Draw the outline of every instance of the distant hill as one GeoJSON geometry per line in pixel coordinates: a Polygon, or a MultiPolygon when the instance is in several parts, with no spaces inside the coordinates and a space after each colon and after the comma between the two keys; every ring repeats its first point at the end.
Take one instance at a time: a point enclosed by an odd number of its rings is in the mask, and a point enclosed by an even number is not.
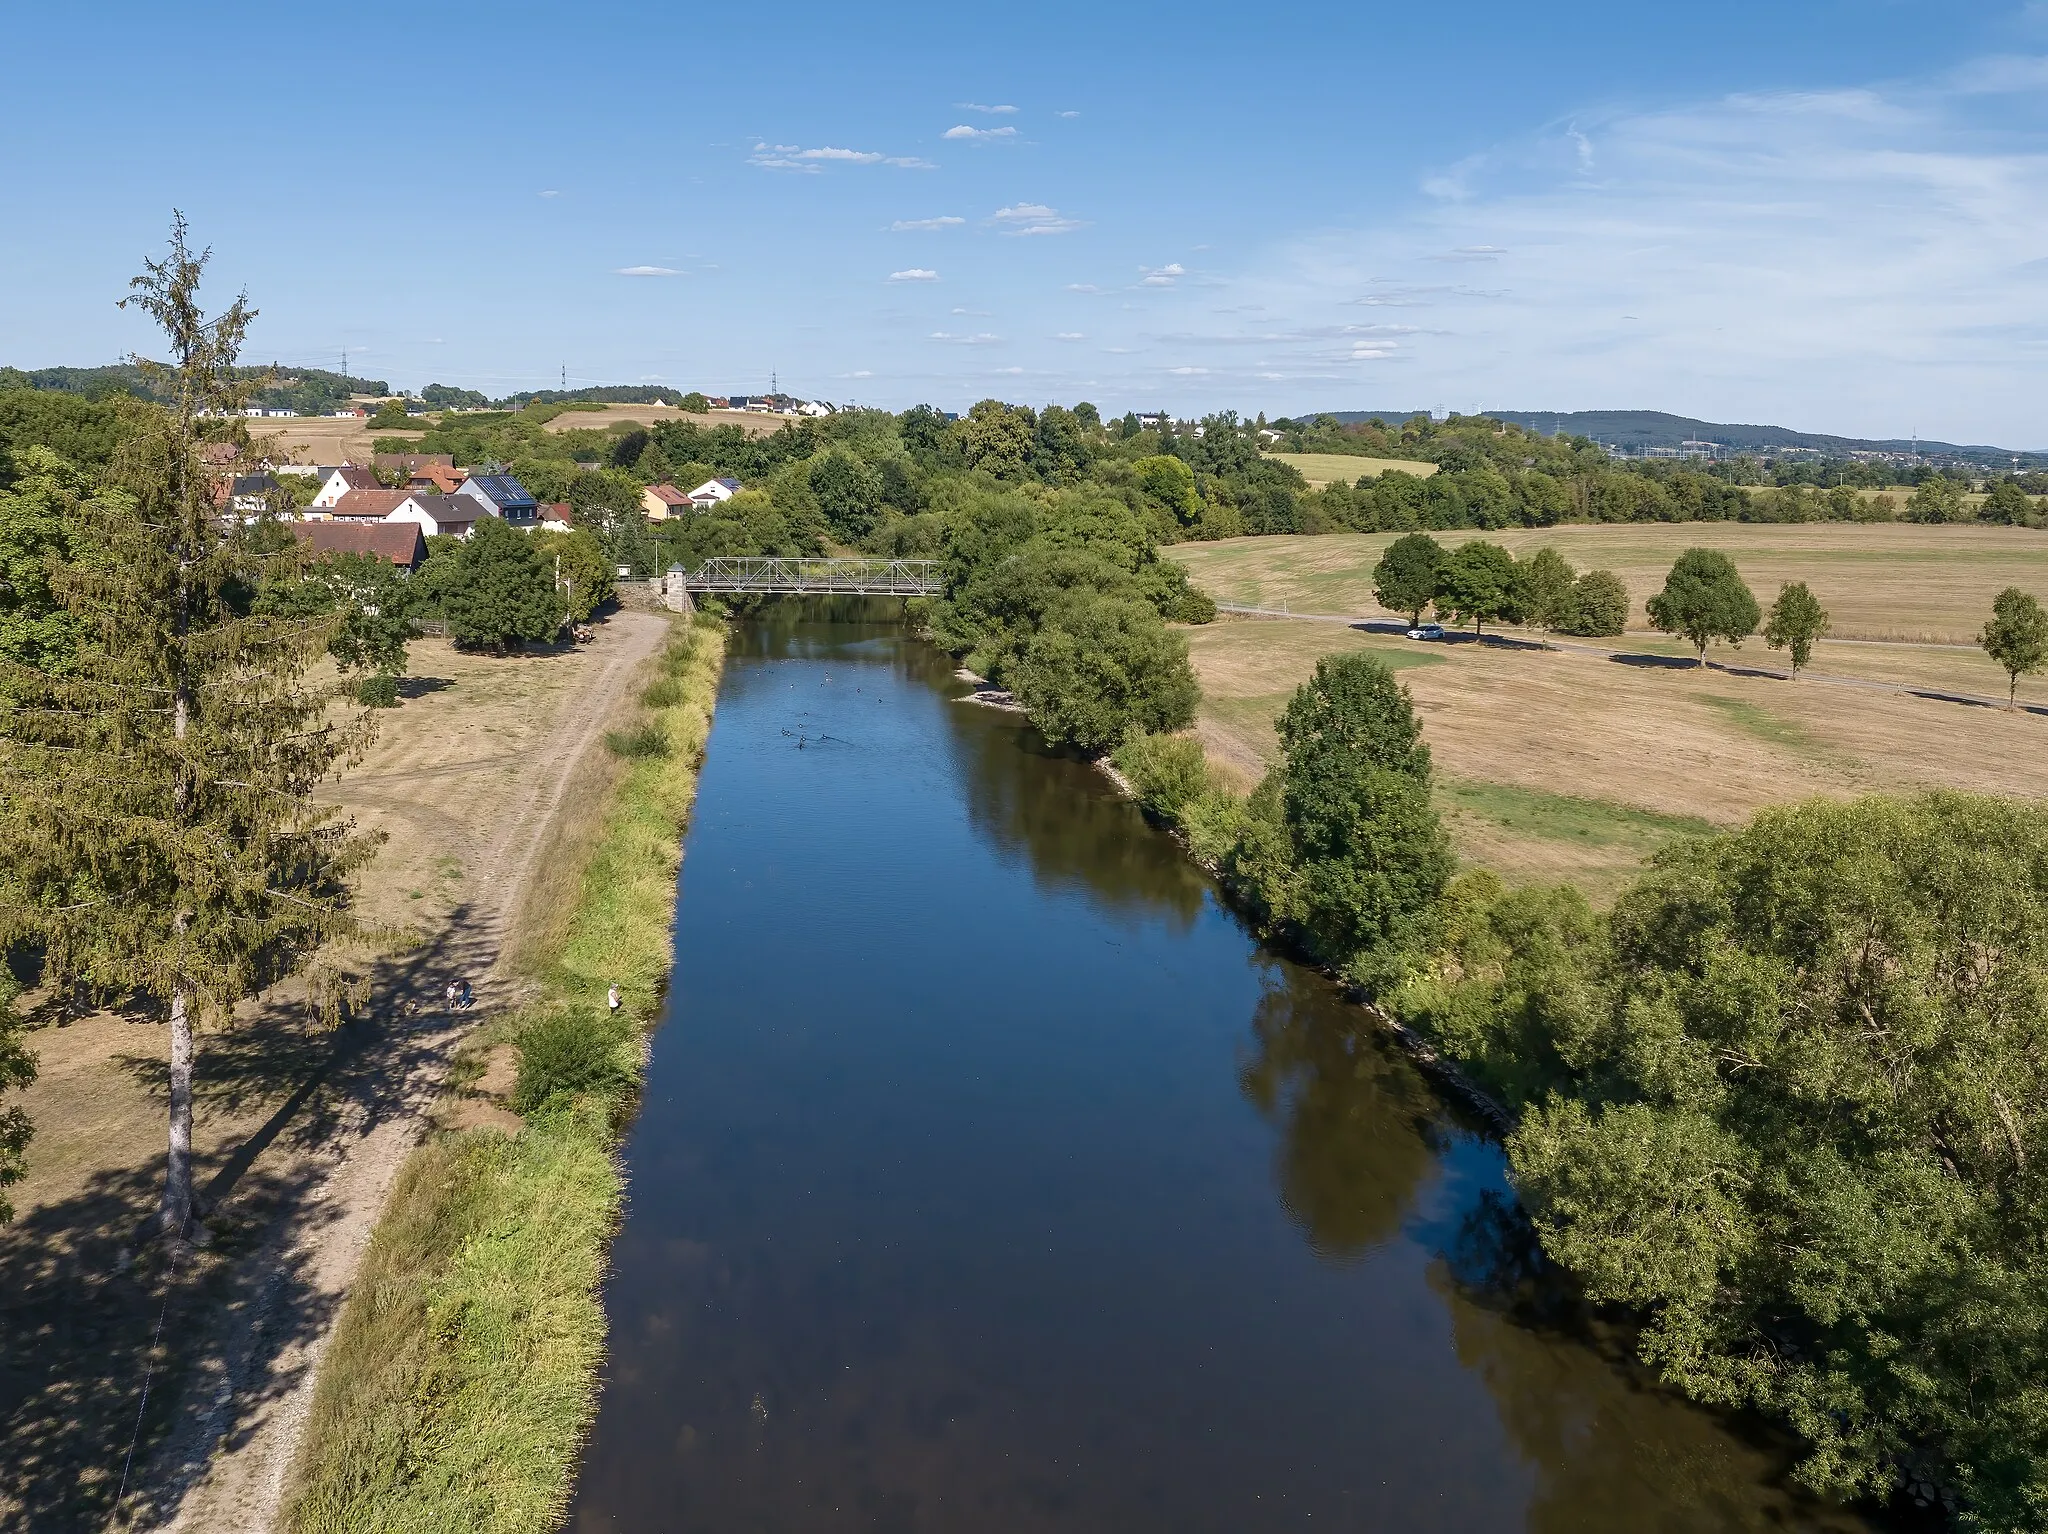
{"type": "MultiPolygon", "coordinates": [[[[385,381],[341,375],[327,370],[261,365],[236,369],[243,378],[271,377],[271,382],[255,394],[251,403],[274,409],[289,409],[303,415],[322,415],[347,403],[352,394],[386,396],[390,392],[385,381]]],[[[63,392],[98,398],[111,393],[126,393],[149,399],[155,396],[142,370],[130,362],[90,368],[60,367],[27,370],[0,366],[0,390],[26,388],[63,392]]]]}
{"type": "MultiPolygon", "coordinates": [[[[1840,458],[1856,454],[1918,454],[1926,460],[2008,468],[2016,456],[2024,467],[2048,466],[2048,451],[2011,449],[1986,445],[1962,445],[1927,439],[1859,439],[1772,426],[1716,423],[1654,411],[1616,410],[1564,412],[1533,412],[1489,409],[1480,413],[1488,418],[1506,421],[1546,434],[1578,435],[1634,454],[1658,449],[1675,450],[1689,442],[1710,442],[1734,452],[1764,453],[1803,450],[1840,458]]],[[[1329,411],[1336,420],[1349,424],[1378,418],[1393,424],[1425,411],[1329,411]]]]}

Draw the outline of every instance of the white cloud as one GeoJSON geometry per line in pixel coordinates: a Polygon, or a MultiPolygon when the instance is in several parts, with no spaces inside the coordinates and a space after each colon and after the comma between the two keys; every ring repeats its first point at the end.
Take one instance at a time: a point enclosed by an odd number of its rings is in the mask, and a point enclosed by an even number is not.
{"type": "Polygon", "coordinates": [[[988,222],[1006,236],[1060,235],[1084,227],[1084,223],[1061,214],[1055,209],[1044,204],[1022,203],[1003,207],[992,214],[988,222]]]}
{"type": "Polygon", "coordinates": [[[889,156],[877,151],[863,151],[831,146],[804,148],[799,146],[756,142],[748,162],[759,168],[815,174],[827,163],[868,165],[879,164],[911,169],[934,169],[932,162],[914,157],[889,156]]]}
{"type": "Polygon", "coordinates": [[[863,369],[836,375],[839,379],[852,380],[859,380],[874,377],[872,370],[863,369]]]}
{"type": "Polygon", "coordinates": [[[1003,338],[992,333],[958,334],[943,332],[932,332],[929,339],[953,344],[974,346],[996,344],[1003,338]]]}
{"type": "MultiPolygon", "coordinates": [[[[2007,90],[2027,89],[2034,63],[2000,59],[1885,89],[1736,95],[1649,112],[1584,116],[1463,161],[1427,187],[1436,197],[1361,229],[1280,243],[1227,284],[1235,298],[1268,304],[1277,328],[1301,333],[1264,363],[1398,367],[1411,398],[1477,399],[1522,409],[1659,408],[1712,420],[1762,421],[1860,436],[1927,436],[2028,448],[2048,446],[2038,406],[2048,372],[2048,135],[2015,125],[2007,90]],[[1318,340],[1309,333],[1358,305],[1411,311],[1423,329],[1318,340]],[[1447,263],[1492,267],[1486,286],[1445,282],[1447,263]]],[[[1339,404],[1345,395],[1306,388],[1286,408],[1339,404]]]]}
{"type": "Polygon", "coordinates": [[[1179,263],[1170,263],[1162,267],[1155,268],[1140,266],[1141,285],[1155,287],[1172,287],[1179,277],[1186,275],[1185,268],[1179,263]]]}
{"type": "Polygon", "coordinates": [[[1212,371],[1205,367],[1184,365],[1170,368],[1166,370],[1169,374],[1177,376],[1206,376],[1212,371]]]}
{"type": "Polygon", "coordinates": [[[1055,335],[1054,339],[1064,342],[1075,342],[1087,339],[1085,333],[1077,332],[1060,332],[1055,335]]]}
{"type": "Polygon", "coordinates": [[[956,109],[977,112],[990,115],[1016,114],[1019,109],[1013,105],[985,105],[969,102],[954,103],[956,109]]]}
{"type": "Polygon", "coordinates": [[[1055,113],[1055,116],[1062,119],[1074,119],[1079,117],[1083,114],[1076,110],[1063,110],[1055,113]]]}
{"type": "Polygon", "coordinates": [[[993,128],[978,128],[962,124],[945,130],[941,136],[944,140],[957,141],[981,141],[1014,138],[1018,130],[1013,126],[1006,125],[993,128]]]}
{"type": "Polygon", "coordinates": [[[886,280],[893,283],[908,282],[933,282],[939,280],[939,275],[935,270],[922,268],[911,268],[890,273],[886,280]]]}
{"type": "Polygon", "coordinates": [[[1099,295],[1107,291],[1096,284],[1072,283],[1065,286],[1067,291],[1092,295],[1099,295]]]}
{"type": "Polygon", "coordinates": [[[897,232],[914,231],[934,231],[963,225],[966,219],[955,216],[940,216],[930,218],[902,220],[894,221],[890,226],[891,231],[897,232]]]}
{"type": "Polygon", "coordinates": [[[554,198],[560,195],[559,191],[554,189],[540,190],[537,195],[543,198],[554,198]]]}
{"type": "Polygon", "coordinates": [[[1012,366],[991,370],[995,375],[1010,376],[1021,376],[1026,370],[1020,366],[1012,366]]]}
{"type": "Polygon", "coordinates": [[[636,265],[616,269],[616,274],[631,277],[670,277],[682,274],[676,269],[655,265],[636,265]]]}

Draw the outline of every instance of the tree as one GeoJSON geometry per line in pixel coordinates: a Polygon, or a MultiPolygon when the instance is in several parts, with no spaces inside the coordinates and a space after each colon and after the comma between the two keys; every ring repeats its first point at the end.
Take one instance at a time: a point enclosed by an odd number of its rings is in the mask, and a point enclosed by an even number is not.
{"type": "Polygon", "coordinates": [[[838,447],[812,458],[808,478],[818,506],[834,535],[845,543],[856,543],[873,529],[882,504],[883,488],[880,476],[860,458],[838,447]]]}
{"type": "Polygon", "coordinates": [[[2017,680],[2021,675],[2034,674],[2048,666],[2048,615],[2032,595],[2008,586],[1994,600],[1993,617],[1980,633],[1979,643],[1987,654],[2007,671],[2009,682],[2009,709],[2016,707],[2017,680]]]}
{"type": "Polygon", "coordinates": [[[966,466],[1003,478],[1025,478],[1035,443],[1035,415],[1027,408],[1010,406],[992,398],[975,403],[967,416],[951,427],[966,466]]]}
{"type": "MultiPolygon", "coordinates": [[[[0,660],[44,671],[62,670],[80,640],[78,624],[58,599],[52,587],[52,569],[71,552],[79,504],[91,486],[87,477],[51,450],[39,445],[21,448],[15,461],[18,474],[12,489],[0,490],[0,660]]],[[[0,698],[8,693],[7,677],[0,671],[0,698]]]]}
{"type": "Polygon", "coordinates": [[[1459,624],[1470,620],[1479,634],[1486,620],[1519,622],[1524,609],[1522,570],[1505,547],[1482,540],[1470,540],[1449,554],[1440,574],[1436,599],[1438,608],[1459,624]]]}
{"type": "Polygon", "coordinates": [[[367,553],[330,553],[307,567],[292,567],[279,571],[259,592],[254,611],[282,619],[332,618],[335,630],[327,648],[346,678],[352,678],[359,701],[384,707],[396,702],[396,679],[406,671],[408,641],[416,634],[412,614],[414,596],[411,581],[388,561],[367,553]]]}
{"type": "Polygon", "coordinates": [[[564,607],[557,595],[551,561],[544,559],[530,535],[513,528],[494,516],[483,516],[460,549],[442,603],[452,636],[462,645],[501,653],[524,642],[551,639],[564,621],[564,607]]]}
{"type": "Polygon", "coordinates": [[[1962,486],[1956,481],[1941,475],[1935,475],[1922,482],[1908,501],[1905,516],[1908,522],[1943,524],[1966,520],[1967,514],[1963,500],[1962,486]]]}
{"type": "Polygon", "coordinates": [[[1422,613],[1435,598],[1446,557],[1443,547],[1427,533],[1407,534],[1391,543],[1371,573],[1375,600],[1391,611],[1408,613],[1412,627],[1420,624],[1422,613]]]}
{"type": "Polygon", "coordinates": [[[1992,488],[1978,515],[1984,520],[2005,525],[2022,526],[2030,522],[2034,509],[2033,503],[2015,480],[2008,478],[1999,480],[1992,488]]]}
{"type": "Polygon", "coordinates": [[[1661,591],[1650,598],[1646,606],[1651,623],[1663,632],[1682,636],[1696,648],[1699,664],[1703,666],[1706,646],[1717,637],[1737,646],[1755,631],[1763,615],[1754,597],[1727,556],[1715,550],[1695,548],[1685,551],[1675,563],[1661,591]]]}
{"type": "MultiPolygon", "coordinates": [[[[24,1088],[36,1080],[36,1057],[21,1043],[22,1023],[11,1007],[12,983],[0,984],[0,1092],[24,1088]]],[[[20,1180],[26,1171],[26,1151],[32,1137],[32,1125],[25,1112],[18,1106],[0,1109],[0,1191],[20,1180]]],[[[11,1221],[14,1213],[10,1202],[0,1192],[0,1225],[11,1221]]]]}
{"type": "Polygon", "coordinates": [[[710,407],[708,398],[700,391],[692,390],[685,394],[680,402],[679,408],[685,412],[699,414],[708,413],[710,407]]]}
{"type": "Polygon", "coordinates": [[[1535,1022],[1534,1052],[1570,1062],[1567,1076],[1538,1084],[1508,1145],[1511,1171],[1548,1253],[1574,1272],[1595,1302],[1629,1305],[1643,1317],[1640,1351],[1671,1383],[1723,1407],[1759,1407],[1790,1421],[1809,1444],[1798,1478],[1833,1496],[1886,1495],[1902,1456],[1922,1456],[1980,1530],[2038,1529],[2048,1498],[2048,1418],[2039,1389],[2048,1368],[2048,1015],[2037,999],[2048,990],[2048,810],[2035,802],[1941,793],[1910,799],[1820,800],[1764,812],[1738,833],[1674,842],[1616,903],[1587,984],[1546,987],[1577,998],[1535,1022]]]}
{"type": "Polygon", "coordinates": [[[1132,466],[1140,492],[1168,512],[1177,524],[1188,524],[1199,518],[1201,507],[1194,473],[1184,461],[1171,455],[1154,455],[1139,459],[1132,466]]]}
{"type": "Polygon", "coordinates": [[[1422,944],[1434,905],[1454,870],[1449,844],[1430,799],[1430,758],[1408,695],[1379,658],[1363,652],[1320,659],[1313,678],[1298,689],[1278,724],[1284,759],[1280,794],[1294,862],[1292,914],[1318,955],[1370,990],[1383,990],[1397,980],[1422,944]]]}
{"type": "Polygon", "coordinates": [[[56,570],[52,587],[81,634],[76,656],[63,671],[21,666],[10,673],[21,705],[0,715],[0,940],[40,944],[52,981],[156,999],[169,1014],[169,1151],[159,1224],[176,1237],[194,1216],[191,1141],[194,1034],[203,1023],[227,1023],[237,1003],[285,975],[315,967],[314,993],[333,1008],[341,995],[321,948],[354,932],[344,880],[373,846],[311,797],[316,784],[368,742],[368,715],[332,715],[332,691],[306,682],[335,632],[332,617],[279,619],[248,610],[248,597],[298,550],[262,555],[240,524],[214,508],[214,471],[201,452],[209,439],[247,445],[237,422],[220,420],[246,397],[233,366],[252,314],[244,298],[209,319],[196,295],[209,252],[192,253],[183,216],[176,217],[166,258],[147,262],[128,299],[164,329],[176,366],[138,362],[165,400],[116,458],[105,494],[79,505],[78,533],[88,547],[56,570]]]}
{"type": "Polygon", "coordinates": [[[1763,634],[1768,648],[1789,650],[1794,676],[1808,663],[1814,646],[1830,629],[1830,616],[1802,581],[1785,585],[1771,608],[1763,634]]]}
{"type": "Polygon", "coordinates": [[[1576,572],[1556,549],[1547,545],[1535,554],[1526,568],[1525,579],[1527,612],[1531,622],[1548,630],[1561,631],[1568,627],[1574,614],[1576,572]]]}
{"type": "Polygon", "coordinates": [[[614,596],[616,589],[615,567],[597,537],[587,529],[576,528],[565,534],[550,534],[550,542],[542,547],[554,553],[556,577],[567,621],[581,622],[614,596]]]}
{"type": "Polygon", "coordinates": [[[1624,633],[1631,608],[1629,592],[1619,576],[1609,570],[1591,570],[1580,575],[1574,583],[1568,617],[1562,630],[1575,636],[1594,637],[1614,637],[1624,633]]]}
{"type": "Polygon", "coordinates": [[[1135,732],[1166,733],[1191,725],[1198,694],[1183,635],[1167,629],[1154,609],[1134,598],[1083,590],[1054,605],[1008,674],[1017,698],[1049,741],[1096,754],[1114,748],[1135,732]]]}

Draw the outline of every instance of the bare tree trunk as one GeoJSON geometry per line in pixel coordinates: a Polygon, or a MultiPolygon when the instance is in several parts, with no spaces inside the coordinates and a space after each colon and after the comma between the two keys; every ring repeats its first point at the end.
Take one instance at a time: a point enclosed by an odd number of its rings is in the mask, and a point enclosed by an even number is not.
{"type": "Polygon", "coordinates": [[[191,1152],[193,1033],[189,995],[181,990],[175,994],[171,1005],[169,1073],[170,1115],[167,1171],[159,1219],[164,1234],[174,1236],[183,1233],[192,1215],[192,1175],[191,1152]]]}

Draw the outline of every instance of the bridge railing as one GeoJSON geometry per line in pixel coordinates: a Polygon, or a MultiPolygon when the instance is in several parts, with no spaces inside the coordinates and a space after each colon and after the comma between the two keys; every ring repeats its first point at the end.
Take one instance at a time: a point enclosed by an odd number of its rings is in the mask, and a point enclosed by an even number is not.
{"type": "Polygon", "coordinates": [[[759,556],[711,558],[694,571],[671,571],[671,577],[692,593],[826,593],[917,596],[941,594],[943,584],[936,561],[854,557],[844,558],[794,558],[759,556]]]}

